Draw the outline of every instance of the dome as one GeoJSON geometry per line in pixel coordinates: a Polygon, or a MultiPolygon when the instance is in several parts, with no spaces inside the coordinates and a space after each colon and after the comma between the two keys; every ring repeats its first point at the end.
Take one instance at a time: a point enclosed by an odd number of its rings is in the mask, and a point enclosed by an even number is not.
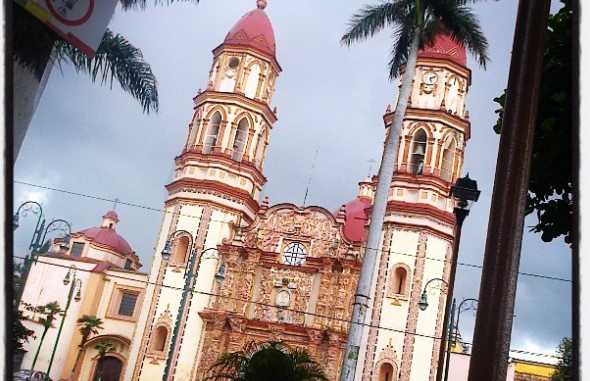
{"type": "Polygon", "coordinates": [[[260,0],[257,2],[258,8],[247,13],[237,22],[227,35],[224,41],[224,45],[240,46],[252,48],[275,59],[276,51],[276,47],[274,33],[270,20],[264,10],[267,1],[260,0]]]}
{"type": "Polygon", "coordinates": [[[112,211],[108,211],[103,217],[103,218],[107,218],[116,221],[114,222],[119,222],[119,219],[117,214],[115,211],[111,210],[112,211]]]}
{"type": "Polygon", "coordinates": [[[427,45],[418,52],[418,58],[424,58],[443,59],[452,61],[462,66],[466,66],[466,62],[467,60],[465,47],[454,40],[447,34],[439,34],[435,39],[431,45],[427,45]]]}
{"type": "Polygon", "coordinates": [[[363,241],[366,239],[364,226],[368,220],[369,216],[366,210],[371,207],[371,202],[369,198],[365,197],[358,197],[344,205],[345,217],[345,222],[343,230],[346,238],[352,241],[363,241]]]}
{"type": "Polygon", "coordinates": [[[93,227],[81,231],[78,233],[84,236],[89,241],[96,244],[105,246],[118,253],[125,255],[130,255],[134,253],[133,250],[126,240],[117,233],[114,229],[106,227],[93,227]]]}

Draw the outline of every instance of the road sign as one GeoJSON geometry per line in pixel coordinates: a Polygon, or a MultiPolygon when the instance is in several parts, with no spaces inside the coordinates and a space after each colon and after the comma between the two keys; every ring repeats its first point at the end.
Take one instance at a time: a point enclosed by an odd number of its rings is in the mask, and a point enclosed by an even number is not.
{"type": "Polygon", "coordinates": [[[57,33],[65,40],[73,45],[90,57],[94,56],[96,52],[114,12],[118,0],[14,0],[19,4],[57,33]]]}

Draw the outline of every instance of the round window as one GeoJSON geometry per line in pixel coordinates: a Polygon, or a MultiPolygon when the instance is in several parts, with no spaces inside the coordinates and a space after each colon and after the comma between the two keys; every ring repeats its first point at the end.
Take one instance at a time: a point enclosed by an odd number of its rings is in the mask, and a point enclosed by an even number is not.
{"type": "Polygon", "coordinates": [[[293,265],[302,265],[304,262],[307,255],[305,248],[301,243],[297,242],[291,242],[286,248],[284,252],[284,260],[286,264],[293,265]]]}

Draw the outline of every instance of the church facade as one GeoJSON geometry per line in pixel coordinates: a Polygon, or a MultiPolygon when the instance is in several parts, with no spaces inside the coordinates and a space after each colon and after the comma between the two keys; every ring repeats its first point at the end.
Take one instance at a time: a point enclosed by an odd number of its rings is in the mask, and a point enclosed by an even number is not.
{"type": "MultiPolygon", "coordinates": [[[[266,0],[257,0],[257,7],[243,16],[214,50],[207,88],[195,95],[193,115],[186,132],[186,143],[175,160],[175,177],[166,187],[168,195],[151,271],[144,293],[144,300],[131,346],[123,380],[143,381],[202,380],[221,353],[241,350],[247,343],[274,340],[305,349],[323,366],[330,380],[337,380],[345,347],[353,298],[362,263],[365,238],[377,177],[360,182],[357,197],[334,212],[318,206],[304,208],[290,204],[269,205],[268,199],[260,200],[261,191],[267,180],[263,172],[266,153],[277,116],[272,100],[281,69],[277,59],[274,31],[265,10],[266,0]]],[[[461,173],[465,143],[470,137],[470,121],[464,104],[472,73],[466,66],[465,50],[444,35],[420,52],[410,103],[400,136],[396,169],[390,191],[369,314],[356,379],[423,381],[435,379],[447,296],[445,284],[451,275],[455,220],[450,189],[461,173]],[[424,289],[429,296],[429,307],[422,311],[417,306],[424,289]]],[[[383,116],[386,134],[395,111],[390,105],[383,116]]]]}

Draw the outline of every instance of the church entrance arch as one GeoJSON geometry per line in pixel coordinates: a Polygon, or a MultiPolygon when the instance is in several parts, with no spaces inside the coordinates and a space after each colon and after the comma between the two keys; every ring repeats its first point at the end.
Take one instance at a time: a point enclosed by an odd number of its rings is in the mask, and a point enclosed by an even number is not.
{"type": "Polygon", "coordinates": [[[120,381],[123,366],[123,362],[116,357],[109,356],[105,356],[98,361],[93,379],[93,381],[120,381]]]}

